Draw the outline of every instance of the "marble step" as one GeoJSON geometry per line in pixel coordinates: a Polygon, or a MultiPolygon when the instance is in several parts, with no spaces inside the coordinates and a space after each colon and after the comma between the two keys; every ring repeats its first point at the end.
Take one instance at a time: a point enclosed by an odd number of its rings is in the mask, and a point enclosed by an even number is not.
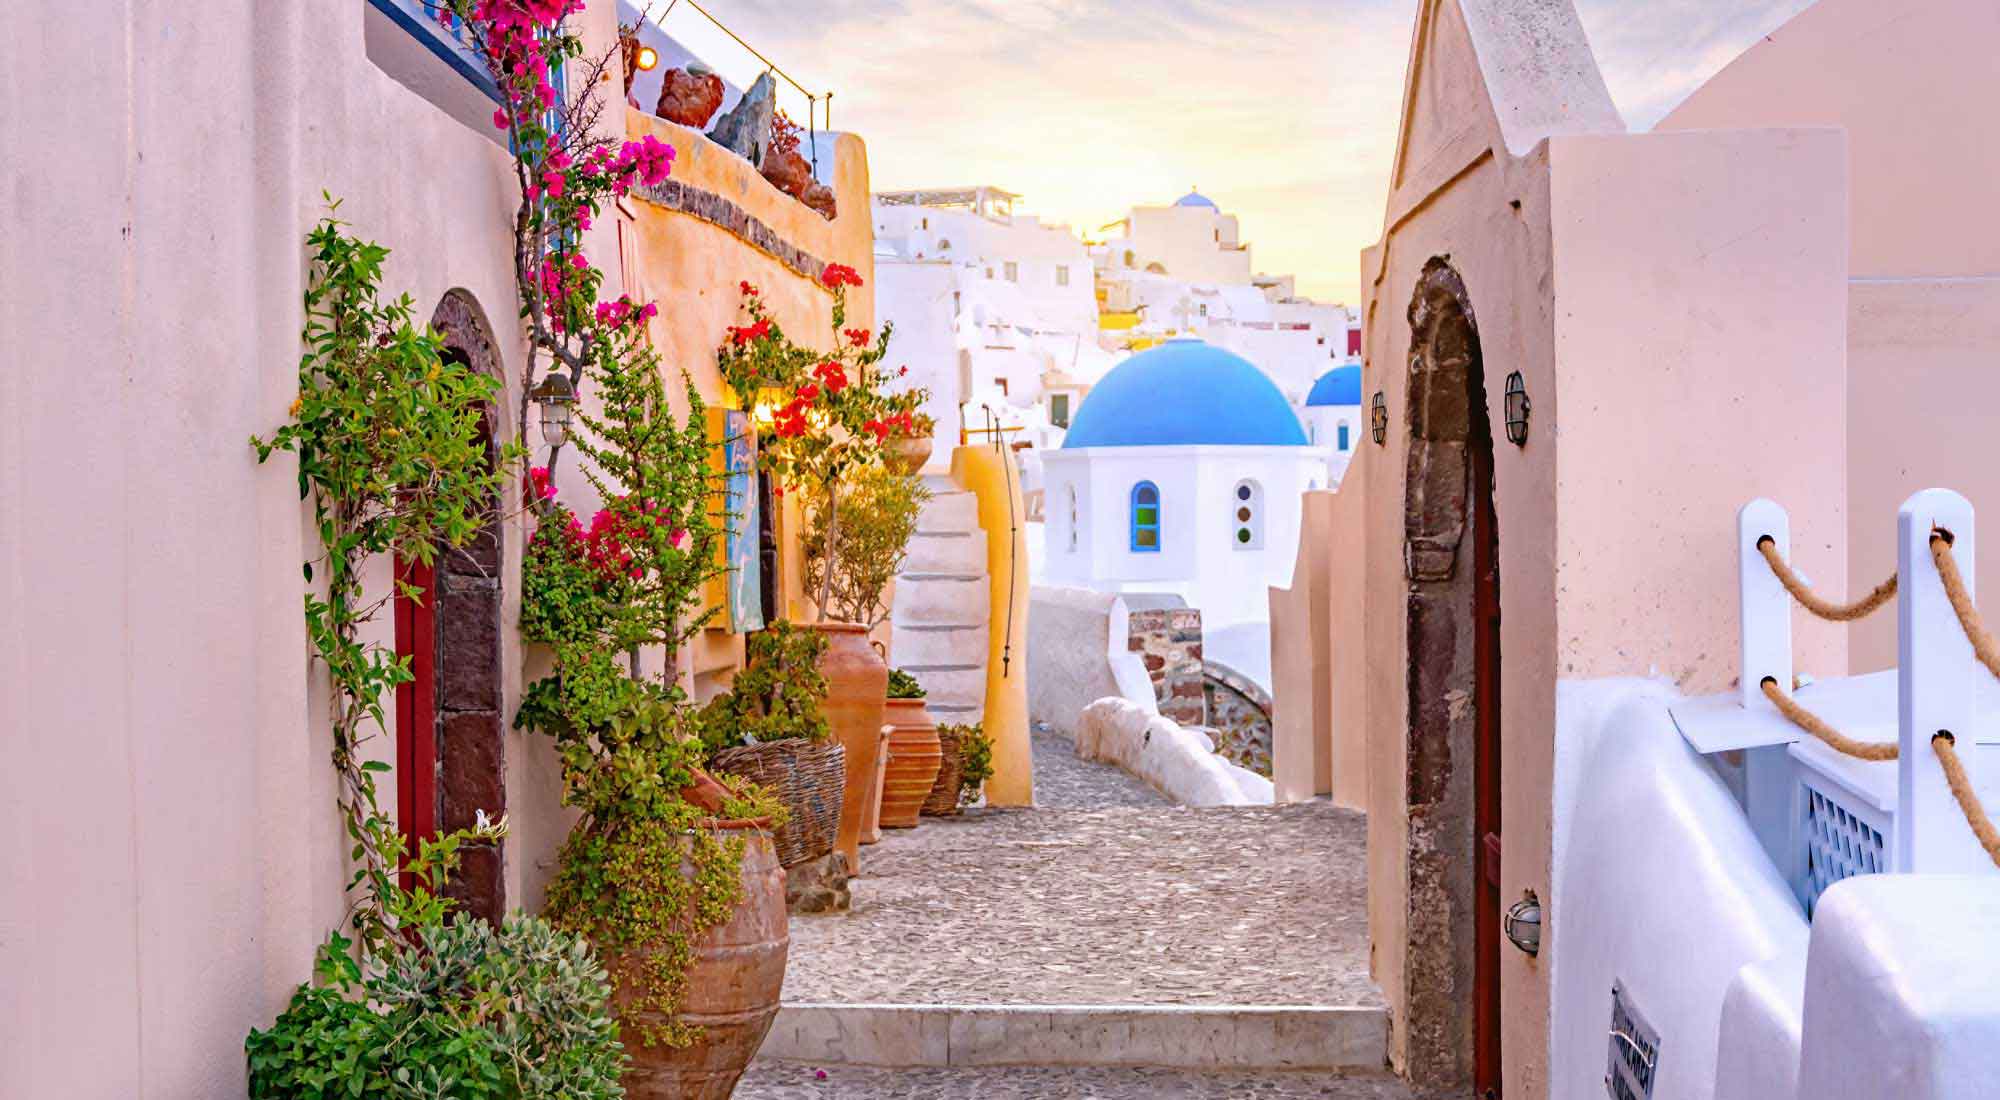
{"type": "Polygon", "coordinates": [[[990,616],[989,585],[984,575],[970,578],[914,577],[899,579],[894,597],[892,620],[898,628],[909,626],[985,626],[990,616]]]}
{"type": "Polygon", "coordinates": [[[956,491],[937,494],[925,504],[918,518],[917,529],[919,533],[949,532],[956,533],[980,532],[977,497],[969,491],[956,491]]]}
{"type": "Polygon", "coordinates": [[[979,533],[950,534],[946,533],[921,533],[914,536],[907,545],[906,559],[902,567],[903,574],[983,574],[987,572],[987,540],[979,533]]]}
{"type": "Polygon", "coordinates": [[[986,659],[990,636],[987,627],[982,624],[977,626],[933,628],[900,626],[893,631],[892,653],[896,666],[958,666],[981,667],[986,659]]]}
{"type": "Polygon", "coordinates": [[[979,666],[934,666],[899,664],[900,668],[916,677],[927,693],[927,706],[983,709],[987,681],[986,670],[979,666]]]}
{"type": "Polygon", "coordinates": [[[932,1005],[784,1003],[757,1055],[761,1058],[824,1064],[912,1068],[1016,1065],[1153,1067],[1198,1070],[1381,1070],[1387,1061],[1387,1009],[1363,1006],[1220,1005],[932,1005]]]}

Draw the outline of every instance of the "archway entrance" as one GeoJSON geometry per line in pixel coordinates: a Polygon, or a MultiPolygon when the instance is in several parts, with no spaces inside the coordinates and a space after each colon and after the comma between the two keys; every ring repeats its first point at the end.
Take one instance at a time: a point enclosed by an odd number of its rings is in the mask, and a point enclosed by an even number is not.
{"type": "MultiPolygon", "coordinates": [[[[399,561],[398,577],[422,593],[417,600],[398,595],[395,608],[396,650],[411,659],[414,679],[397,690],[397,786],[399,823],[408,846],[437,833],[473,826],[480,810],[496,818],[505,812],[505,752],[500,648],[502,532],[498,499],[489,502],[481,532],[463,548],[440,551],[432,567],[399,561]]],[[[430,323],[445,337],[445,357],[499,378],[499,357],[482,312],[468,294],[454,290],[442,299],[430,323]]],[[[498,922],[506,908],[502,846],[480,845],[462,849],[463,861],[446,894],[458,900],[460,912],[498,922]]],[[[489,403],[481,420],[481,437],[490,463],[497,460],[498,415],[489,403]]]]}
{"type": "Polygon", "coordinates": [[[1500,716],[1499,573],[1492,434],[1475,316],[1461,277],[1445,260],[1427,263],[1408,310],[1412,336],[1409,364],[1405,529],[1408,650],[1408,715],[1406,766],[1408,892],[1406,988],[1408,1072],[1419,1083],[1456,1087],[1470,1082],[1480,1098],[1500,1096],[1499,992],[1500,716]]]}

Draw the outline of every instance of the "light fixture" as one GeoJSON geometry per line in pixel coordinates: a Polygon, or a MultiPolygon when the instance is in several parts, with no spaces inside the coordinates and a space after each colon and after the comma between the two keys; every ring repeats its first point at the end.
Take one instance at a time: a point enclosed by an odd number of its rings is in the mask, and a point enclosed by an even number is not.
{"type": "Polygon", "coordinates": [[[530,393],[530,398],[540,406],[542,436],[551,447],[561,447],[567,440],[572,420],[576,398],[574,386],[568,377],[552,370],[530,393]]]}
{"type": "Polygon", "coordinates": [[[636,51],[635,62],[636,68],[641,71],[652,71],[659,64],[659,55],[656,49],[648,45],[641,44],[636,51]]]}
{"type": "Polygon", "coordinates": [[[1518,370],[1509,374],[1505,382],[1504,399],[1505,427],[1507,439],[1516,446],[1524,446],[1527,439],[1531,402],[1525,390],[1523,376],[1518,370]]]}
{"type": "Polygon", "coordinates": [[[1385,397],[1382,391],[1378,390],[1373,396],[1371,411],[1371,430],[1373,441],[1379,445],[1385,444],[1388,424],[1388,418],[1385,397]]]}
{"type": "Polygon", "coordinates": [[[1503,920],[1504,933],[1514,946],[1531,956],[1538,955],[1541,936],[1542,908],[1534,891],[1527,891],[1522,899],[1508,909],[1503,920]]]}

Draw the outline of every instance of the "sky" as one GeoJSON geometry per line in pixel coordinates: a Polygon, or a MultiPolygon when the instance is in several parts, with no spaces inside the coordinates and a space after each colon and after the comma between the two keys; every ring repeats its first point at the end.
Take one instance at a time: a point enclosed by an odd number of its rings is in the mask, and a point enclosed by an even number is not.
{"type": "MultiPolygon", "coordinates": [[[[1087,238],[1135,205],[1165,205],[1195,186],[1239,219],[1259,272],[1297,275],[1300,292],[1325,300],[1356,302],[1360,251],[1378,238],[1417,0],[653,0],[656,19],[732,81],[746,86],[763,65],[715,29],[695,8],[696,2],[809,89],[831,89],[832,125],[866,139],[875,190],[991,184],[1024,195],[1016,210],[1071,224],[1087,238]]],[[[1614,100],[1632,129],[1645,129],[1752,43],[1807,6],[1811,0],[1575,0],[1614,100]]],[[[785,87],[780,105],[803,120],[804,98],[785,87]]]]}

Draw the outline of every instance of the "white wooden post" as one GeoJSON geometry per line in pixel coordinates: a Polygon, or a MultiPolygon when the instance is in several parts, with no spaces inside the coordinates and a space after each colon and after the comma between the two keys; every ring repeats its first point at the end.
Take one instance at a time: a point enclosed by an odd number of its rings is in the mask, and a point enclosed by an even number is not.
{"type": "Polygon", "coordinates": [[[1738,512],[1740,632],[1740,693],[1744,709],[1776,714],[1776,708],[1762,692],[1761,683],[1766,676],[1775,679],[1781,691],[1789,696],[1793,687],[1791,623],[1791,598],[1760,551],[1757,543],[1766,536],[1774,539],[1779,556],[1789,561],[1789,520],[1784,508],[1769,499],[1758,498],[1744,505],[1738,512]]]}
{"type": "Polygon", "coordinates": [[[1975,720],[1978,695],[1977,677],[1985,675],[1951,606],[1928,543],[1934,528],[1951,532],[1953,555],[1969,595],[1974,591],[1974,513],[1968,500],[1954,491],[1933,488],[1917,492],[1900,508],[1898,524],[1899,726],[1899,778],[1894,867],[1899,872],[1964,873],[1990,870],[1990,864],[1951,793],[1931,741],[1940,729],[1954,733],[1960,757],[1976,784],[1975,720]]]}

